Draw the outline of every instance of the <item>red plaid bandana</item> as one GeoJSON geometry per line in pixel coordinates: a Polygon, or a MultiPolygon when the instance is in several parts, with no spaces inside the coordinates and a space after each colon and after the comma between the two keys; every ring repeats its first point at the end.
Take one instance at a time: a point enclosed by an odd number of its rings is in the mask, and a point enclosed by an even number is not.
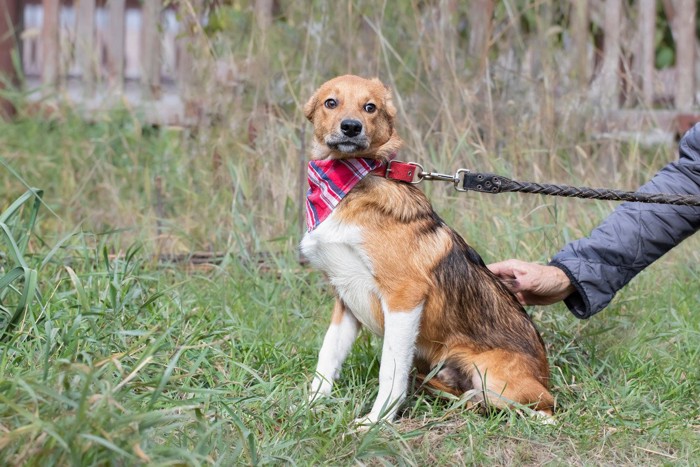
{"type": "Polygon", "coordinates": [[[310,187],[307,193],[306,202],[306,213],[308,232],[313,230],[330,215],[333,210],[352,189],[355,185],[375,169],[382,165],[382,161],[363,158],[351,158],[353,159],[310,161],[308,165],[308,182],[310,187]]]}

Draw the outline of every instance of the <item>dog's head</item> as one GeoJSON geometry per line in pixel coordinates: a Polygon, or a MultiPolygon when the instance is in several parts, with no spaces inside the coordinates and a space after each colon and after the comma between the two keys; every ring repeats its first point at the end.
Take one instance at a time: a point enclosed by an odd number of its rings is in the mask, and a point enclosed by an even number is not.
{"type": "Polygon", "coordinates": [[[366,79],[351,75],[345,75],[333,79],[323,84],[314,94],[304,107],[305,116],[314,124],[314,139],[312,151],[312,159],[364,157],[379,159],[385,159],[397,151],[401,145],[401,141],[394,129],[394,119],[396,110],[392,102],[391,90],[377,79],[366,79]]]}

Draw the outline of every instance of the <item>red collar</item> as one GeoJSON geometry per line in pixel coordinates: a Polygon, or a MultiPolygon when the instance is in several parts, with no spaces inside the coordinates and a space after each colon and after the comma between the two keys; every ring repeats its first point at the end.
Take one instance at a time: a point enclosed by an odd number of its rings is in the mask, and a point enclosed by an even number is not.
{"type": "Polygon", "coordinates": [[[391,160],[382,164],[371,172],[371,175],[384,177],[388,179],[411,183],[416,183],[419,179],[421,168],[418,164],[410,162],[406,162],[391,160]]]}

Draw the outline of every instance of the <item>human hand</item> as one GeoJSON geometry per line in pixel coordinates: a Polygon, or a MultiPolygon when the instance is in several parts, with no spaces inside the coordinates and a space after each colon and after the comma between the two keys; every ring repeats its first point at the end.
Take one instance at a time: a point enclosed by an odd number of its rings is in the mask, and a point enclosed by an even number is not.
{"type": "Polygon", "coordinates": [[[515,259],[511,259],[491,264],[487,266],[515,295],[522,305],[549,305],[562,300],[575,291],[575,289],[570,280],[562,270],[556,267],[527,262],[515,259]]]}

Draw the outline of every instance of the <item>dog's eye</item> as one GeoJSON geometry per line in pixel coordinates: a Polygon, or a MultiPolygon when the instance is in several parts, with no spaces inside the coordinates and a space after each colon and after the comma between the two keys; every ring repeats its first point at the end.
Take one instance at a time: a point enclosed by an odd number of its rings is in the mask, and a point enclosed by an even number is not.
{"type": "Polygon", "coordinates": [[[332,99],[328,99],[324,102],[324,106],[329,109],[333,109],[337,107],[337,105],[338,105],[336,100],[331,98],[332,99]]]}
{"type": "Polygon", "coordinates": [[[364,105],[364,110],[368,113],[372,113],[376,111],[376,107],[375,105],[371,103],[368,103],[364,105]]]}

